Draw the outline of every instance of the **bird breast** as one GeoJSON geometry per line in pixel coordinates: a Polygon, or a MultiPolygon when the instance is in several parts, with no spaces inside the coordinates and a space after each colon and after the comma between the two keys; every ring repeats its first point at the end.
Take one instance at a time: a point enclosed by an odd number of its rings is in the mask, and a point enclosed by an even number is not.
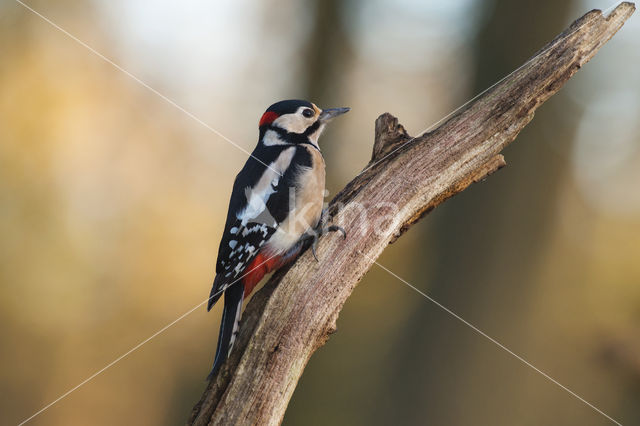
{"type": "Polygon", "coordinates": [[[290,195],[294,199],[293,208],[288,216],[278,227],[268,244],[268,250],[278,254],[288,251],[307,231],[316,227],[321,217],[323,206],[325,186],[325,164],[321,153],[315,148],[304,146],[297,149],[307,149],[311,157],[311,167],[299,166],[294,188],[290,195]]]}

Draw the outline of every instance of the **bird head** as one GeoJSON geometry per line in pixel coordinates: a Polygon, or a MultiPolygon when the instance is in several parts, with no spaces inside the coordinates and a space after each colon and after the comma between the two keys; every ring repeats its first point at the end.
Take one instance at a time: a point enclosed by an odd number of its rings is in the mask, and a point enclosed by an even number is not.
{"type": "Polygon", "coordinates": [[[265,144],[285,144],[310,142],[317,147],[317,142],[327,123],[337,116],[348,112],[351,108],[337,108],[321,109],[311,102],[300,100],[284,100],[271,105],[262,116],[259,123],[261,138],[265,138],[265,144]],[[273,134],[268,134],[269,130],[273,130],[273,134]]]}

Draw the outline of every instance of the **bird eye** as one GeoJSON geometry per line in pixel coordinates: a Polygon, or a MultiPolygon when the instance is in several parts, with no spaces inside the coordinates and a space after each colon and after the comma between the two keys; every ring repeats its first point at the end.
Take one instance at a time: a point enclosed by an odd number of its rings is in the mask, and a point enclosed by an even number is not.
{"type": "Polygon", "coordinates": [[[309,118],[313,117],[315,114],[315,113],[312,109],[308,108],[302,111],[303,116],[309,118]]]}

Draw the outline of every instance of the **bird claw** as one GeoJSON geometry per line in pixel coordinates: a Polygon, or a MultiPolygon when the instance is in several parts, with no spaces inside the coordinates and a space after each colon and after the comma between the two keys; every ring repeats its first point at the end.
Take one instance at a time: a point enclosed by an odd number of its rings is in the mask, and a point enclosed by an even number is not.
{"type": "Polygon", "coordinates": [[[331,232],[341,232],[343,239],[346,239],[346,231],[341,227],[336,225],[326,226],[326,224],[321,221],[318,227],[314,229],[312,234],[309,235],[309,238],[312,239],[311,248],[312,253],[316,261],[319,262],[316,250],[319,238],[322,235],[331,232]]]}
{"type": "Polygon", "coordinates": [[[311,247],[312,253],[317,263],[319,262],[319,260],[316,253],[317,242],[319,238],[318,237],[316,233],[313,238],[313,243],[312,241],[311,247]]]}
{"type": "Polygon", "coordinates": [[[346,231],[342,227],[335,225],[331,225],[325,229],[324,233],[333,232],[338,232],[338,231],[342,233],[343,239],[346,239],[347,233],[346,235],[346,231]]]}

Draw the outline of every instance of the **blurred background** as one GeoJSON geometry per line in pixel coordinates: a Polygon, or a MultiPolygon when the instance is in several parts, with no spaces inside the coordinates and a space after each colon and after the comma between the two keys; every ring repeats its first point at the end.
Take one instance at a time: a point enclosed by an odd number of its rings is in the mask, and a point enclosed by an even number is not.
{"type": "MultiPolygon", "coordinates": [[[[247,155],[14,1],[4,0],[0,6],[0,424],[17,424],[208,297],[231,184],[247,155]]],[[[640,424],[640,75],[640,18],[636,15],[536,116],[505,154],[509,166],[439,207],[385,252],[380,262],[624,424],[640,424]]],[[[517,67],[575,19],[592,8],[607,9],[609,0],[504,0],[396,1],[372,0],[112,1],[30,0],[30,6],[250,152],[256,143],[258,118],[270,103],[284,98],[308,98],[322,107],[352,106],[352,112],[331,127],[321,142],[326,157],[331,197],[365,166],[371,154],[374,118],[386,111],[394,113],[414,136],[517,67]]],[[[443,424],[452,425],[608,424],[606,419],[374,265],[356,289],[340,316],[337,333],[313,356],[295,392],[284,421],[287,425],[443,424]]],[[[221,310],[219,303],[210,314],[202,307],[31,421],[30,425],[113,424],[182,425],[203,390],[213,356],[221,310]]]]}

